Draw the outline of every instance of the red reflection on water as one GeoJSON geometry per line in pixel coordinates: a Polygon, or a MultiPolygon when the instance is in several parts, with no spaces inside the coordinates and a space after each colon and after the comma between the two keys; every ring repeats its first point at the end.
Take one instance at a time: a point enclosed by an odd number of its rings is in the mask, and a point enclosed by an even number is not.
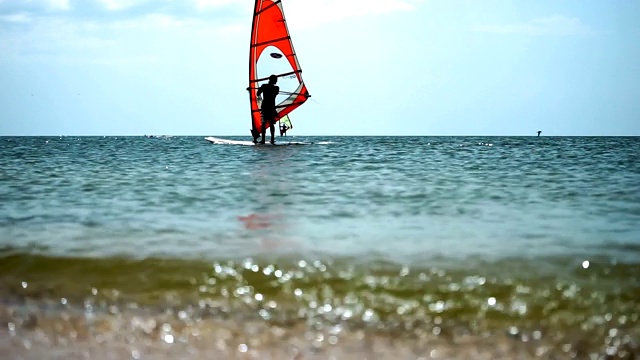
{"type": "Polygon", "coordinates": [[[272,215],[260,214],[256,214],[254,213],[247,216],[237,216],[238,220],[244,224],[245,229],[250,230],[259,230],[268,228],[273,225],[273,221],[276,217],[272,215]]]}

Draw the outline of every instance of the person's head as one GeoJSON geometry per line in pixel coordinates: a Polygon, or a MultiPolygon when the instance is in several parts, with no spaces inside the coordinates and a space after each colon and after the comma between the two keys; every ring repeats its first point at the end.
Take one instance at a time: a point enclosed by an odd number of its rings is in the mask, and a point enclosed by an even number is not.
{"type": "Polygon", "coordinates": [[[269,78],[269,84],[273,84],[277,83],[277,76],[275,75],[271,75],[269,78]]]}

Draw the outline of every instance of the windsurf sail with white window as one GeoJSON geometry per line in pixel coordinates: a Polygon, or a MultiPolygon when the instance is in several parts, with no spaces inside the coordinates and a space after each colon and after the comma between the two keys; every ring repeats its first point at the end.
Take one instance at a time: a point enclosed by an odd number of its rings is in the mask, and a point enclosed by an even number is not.
{"type": "MultiPolygon", "coordinates": [[[[302,77],[302,71],[295,52],[285,19],[281,0],[255,0],[250,48],[249,67],[249,87],[252,129],[252,135],[256,138],[262,127],[262,123],[259,100],[257,96],[257,89],[263,84],[267,82],[270,75],[277,75],[280,92],[276,99],[276,107],[277,115],[275,120],[280,121],[295,109],[304,103],[310,96],[302,77]]],[[[288,126],[292,125],[287,116],[288,126]]]]}

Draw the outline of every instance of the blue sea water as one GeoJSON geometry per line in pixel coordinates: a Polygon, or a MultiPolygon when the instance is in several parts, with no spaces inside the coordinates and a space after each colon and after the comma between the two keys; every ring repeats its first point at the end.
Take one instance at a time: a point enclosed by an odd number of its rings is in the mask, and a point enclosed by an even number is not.
{"type": "Polygon", "coordinates": [[[249,256],[274,251],[317,252],[359,256],[375,254],[397,260],[416,260],[436,256],[462,258],[475,255],[489,258],[567,254],[584,256],[605,254],[632,261],[640,244],[640,142],[639,138],[531,137],[357,137],[293,138],[297,141],[316,142],[307,146],[255,147],[210,144],[199,137],[177,137],[153,139],[142,137],[4,137],[1,142],[0,215],[1,245],[13,247],[32,246],[51,253],[84,256],[126,255],[140,257],[159,255],[198,256],[249,256]],[[270,241],[273,246],[261,248],[260,241],[270,241]]]}
{"type": "MultiPolygon", "coordinates": [[[[132,303],[166,307],[168,299],[157,294],[173,293],[172,306],[188,307],[211,298],[229,301],[225,308],[250,314],[268,293],[283,309],[279,316],[291,320],[288,311],[315,311],[315,316],[348,311],[384,330],[428,316],[429,332],[443,324],[427,314],[449,314],[453,325],[466,324],[473,335],[517,327],[534,333],[543,325],[556,334],[599,334],[587,349],[602,351],[608,324],[589,327],[603,317],[617,321],[616,330],[638,326],[640,286],[640,137],[291,137],[278,139],[308,144],[287,146],[212,145],[200,137],[61,137],[0,137],[0,299],[14,307],[30,298],[39,303],[61,298],[81,305],[104,289],[106,310],[121,300],[105,295],[116,291],[132,303]],[[280,271],[277,284],[265,280],[280,271]],[[246,290],[256,296],[250,301],[242,297],[246,290]],[[576,319],[570,321],[559,315],[567,311],[576,319]],[[319,302],[329,306],[318,314],[319,302]]],[[[337,326],[335,318],[325,318],[326,325],[337,326]]]]}

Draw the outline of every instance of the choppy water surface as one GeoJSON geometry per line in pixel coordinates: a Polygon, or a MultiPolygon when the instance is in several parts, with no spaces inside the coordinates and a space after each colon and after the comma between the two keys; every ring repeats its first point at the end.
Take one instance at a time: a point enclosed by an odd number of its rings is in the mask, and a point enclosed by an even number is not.
{"type": "Polygon", "coordinates": [[[0,137],[0,348],[15,358],[59,357],[64,358],[210,358],[213,354],[226,358],[380,358],[417,359],[610,358],[633,359],[638,355],[640,303],[640,181],[640,138],[460,137],[294,137],[310,146],[255,147],[209,144],[200,137],[145,138],[141,137],[0,137]]]}

